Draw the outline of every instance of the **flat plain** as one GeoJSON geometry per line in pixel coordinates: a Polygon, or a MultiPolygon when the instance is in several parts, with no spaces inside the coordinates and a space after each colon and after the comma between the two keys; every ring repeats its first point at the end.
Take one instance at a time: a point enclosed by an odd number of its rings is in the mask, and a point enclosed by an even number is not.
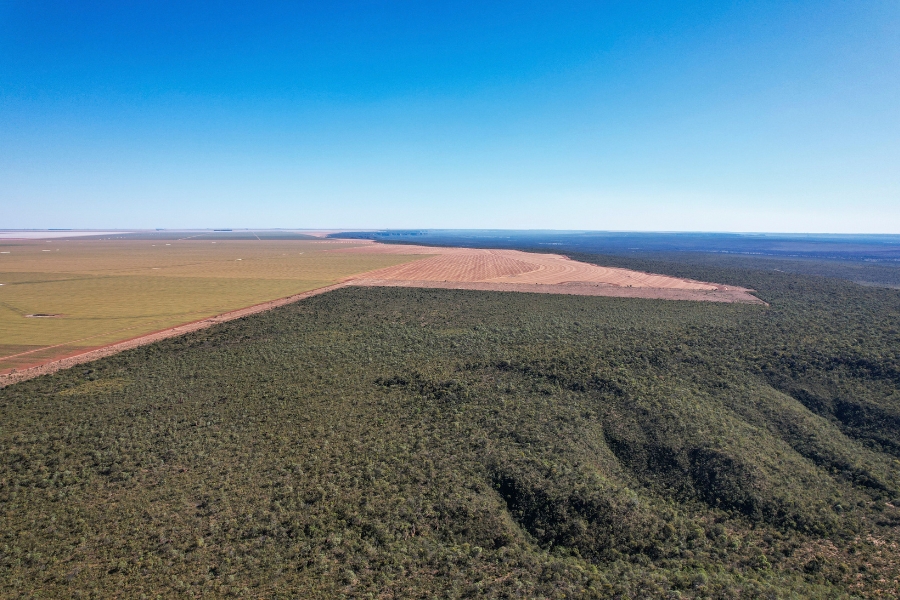
{"type": "Polygon", "coordinates": [[[399,255],[414,254],[425,258],[384,268],[353,278],[351,285],[379,287],[408,287],[497,291],[678,300],[766,304],[745,288],[622,268],[602,266],[571,259],[565,255],[505,249],[491,249],[423,246],[403,244],[373,244],[334,250],[335,253],[366,253],[399,255]]]}
{"type": "Polygon", "coordinates": [[[86,239],[64,239],[56,240],[3,240],[0,246],[0,373],[24,368],[232,310],[330,285],[353,275],[418,259],[416,255],[333,253],[330,249],[360,245],[354,242],[332,240],[86,239]]]}
{"type": "Polygon", "coordinates": [[[384,255],[434,255],[424,260],[390,267],[367,275],[374,278],[401,280],[515,283],[529,284],[600,283],[622,287],[640,287],[664,289],[685,289],[711,291],[721,287],[715,284],[618,268],[609,268],[569,259],[563,255],[506,250],[434,247],[410,245],[388,245],[371,243],[366,246],[356,246],[335,251],[339,253],[355,254],[362,253],[384,255]]]}

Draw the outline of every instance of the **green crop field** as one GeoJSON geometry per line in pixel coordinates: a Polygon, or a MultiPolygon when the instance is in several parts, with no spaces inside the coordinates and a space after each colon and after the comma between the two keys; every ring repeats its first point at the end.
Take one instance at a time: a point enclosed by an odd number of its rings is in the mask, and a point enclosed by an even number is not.
{"type": "Polygon", "coordinates": [[[213,315],[329,285],[351,275],[416,259],[412,256],[357,255],[328,252],[336,247],[353,247],[353,243],[316,240],[146,239],[73,240],[0,241],[0,373],[29,366],[87,349],[120,341],[213,315]]]}

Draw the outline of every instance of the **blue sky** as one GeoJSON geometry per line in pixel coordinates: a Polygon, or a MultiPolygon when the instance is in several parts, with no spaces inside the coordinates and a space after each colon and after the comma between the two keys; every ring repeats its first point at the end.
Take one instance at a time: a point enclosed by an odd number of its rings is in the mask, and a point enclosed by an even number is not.
{"type": "Polygon", "coordinates": [[[0,0],[0,228],[91,227],[530,228],[561,229],[900,233],[900,6],[899,2],[326,2],[261,5],[223,2],[33,2],[0,0]]]}

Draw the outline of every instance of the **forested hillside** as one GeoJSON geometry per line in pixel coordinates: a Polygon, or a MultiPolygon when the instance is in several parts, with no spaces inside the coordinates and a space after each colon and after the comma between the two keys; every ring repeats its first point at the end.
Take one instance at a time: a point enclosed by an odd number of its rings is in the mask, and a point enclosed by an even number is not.
{"type": "Polygon", "coordinates": [[[582,260],[752,287],[770,306],[444,290],[349,288],[0,390],[0,595],[7,597],[237,597],[802,598],[894,597],[900,586],[900,292],[830,279],[694,263],[573,255],[582,260]]]}

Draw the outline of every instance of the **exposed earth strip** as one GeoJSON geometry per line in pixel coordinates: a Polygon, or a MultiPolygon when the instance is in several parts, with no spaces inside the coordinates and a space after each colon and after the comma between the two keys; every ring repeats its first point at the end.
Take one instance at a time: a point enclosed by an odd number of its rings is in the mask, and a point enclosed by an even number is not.
{"type": "Polygon", "coordinates": [[[332,250],[336,253],[414,254],[426,256],[421,260],[405,263],[354,276],[353,285],[448,288],[606,296],[766,304],[745,288],[612,267],[605,267],[573,260],[563,255],[504,250],[434,247],[372,243],[366,246],[332,250]]]}

